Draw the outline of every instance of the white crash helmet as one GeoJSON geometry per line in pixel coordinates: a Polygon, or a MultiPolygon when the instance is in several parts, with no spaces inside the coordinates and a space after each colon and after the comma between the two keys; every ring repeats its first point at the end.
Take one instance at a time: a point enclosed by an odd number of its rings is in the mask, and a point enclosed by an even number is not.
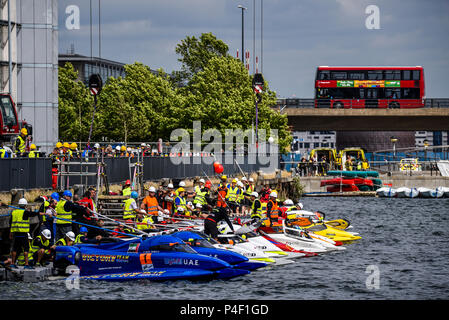
{"type": "Polygon", "coordinates": [[[301,209],[304,207],[302,203],[300,202],[299,202],[295,205],[301,209]]]}
{"type": "Polygon", "coordinates": [[[286,199],[283,204],[287,206],[293,206],[294,204],[294,202],[290,199],[286,199]]]}
{"type": "Polygon", "coordinates": [[[21,198],[20,200],[19,198],[18,204],[21,205],[27,205],[28,203],[26,199],[25,198],[21,198]]]}
{"type": "Polygon", "coordinates": [[[185,187],[185,185],[186,185],[184,181],[182,181],[179,183],[179,187],[185,187]]]}
{"type": "Polygon", "coordinates": [[[99,149],[100,147],[99,143],[95,143],[94,148],[99,149]]]}
{"type": "Polygon", "coordinates": [[[50,239],[51,237],[51,231],[48,229],[44,229],[41,233],[46,239],[50,239]]]}
{"type": "Polygon", "coordinates": [[[205,180],[204,179],[200,179],[199,182],[204,184],[205,182],[205,180]]]}
{"type": "Polygon", "coordinates": [[[196,208],[202,208],[202,205],[199,203],[197,203],[196,206],[196,208]]]}
{"type": "Polygon", "coordinates": [[[172,189],[174,188],[173,184],[169,183],[167,187],[167,188],[172,189]]]}
{"type": "Polygon", "coordinates": [[[248,180],[250,182],[254,182],[254,179],[250,177],[248,180]]]}
{"type": "Polygon", "coordinates": [[[70,231],[66,233],[66,235],[71,241],[75,241],[75,234],[71,231],[70,231]]]}
{"type": "Polygon", "coordinates": [[[121,150],[120,146],[116,146],[116,149],[115,147],[116,151],[120,151],[121,150]]]}
{"type": "Polygon", "coordinates": [[[275,192],[271,192],[269,196],[272,197],[277,198],[277,193],[275,192]]]}
{"type": "Polygon", "coordinates": [[[256,193],[255,191],[251,193],[251,196],[253,196],[257,198],[259,196],[257,192],[256,193]]]}
{"type": "Polygon", "coordinates": [[[150,192],[156,192],[156,190],[154,186],[150,186],[148,190],[150,192]]]}
{"type": "Polygon", "coordinates": [[[242,187],[244,187],[243,183],[240,181],[238,181],[237,184],[237,186],[242,187]]]}

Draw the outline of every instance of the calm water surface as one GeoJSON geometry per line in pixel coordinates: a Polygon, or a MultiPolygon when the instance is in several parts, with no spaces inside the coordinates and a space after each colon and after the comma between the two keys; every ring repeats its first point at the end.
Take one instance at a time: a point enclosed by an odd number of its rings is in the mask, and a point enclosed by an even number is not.
{"type": "Polygon", "coordinates": [[[307,300],[325,299],[329,300],[430,299],[449,299],[449,268],[447,267],[449,255],[449,199],[392,199],[370,198],[334,198],[303,198],[304,209],[325,211],[327,219],[344,218],[349,219],[353,227],[352,231],[359,232],[363,239],[351,244],[346,245],[347,250],[308,258],[297,259],[296,263],[282,266],[274,266],[253,272],[246,276],[226,281],[218,280],[207,282],[178,281],[163,283],[154,283],[146,281],[117,283],[97,282],[81,282],[79,290],[68,290],[64,282],[52,281],[38,283],[0,282],[0,300],[31,299],[84,299],[88,300],[107,299],[137,300],[142,299],[180,299],[199,300],[244,299],[307,300]],[[367,278],[373,273],[366,270],[369,265],[379,269],[379,289],[368,289],[366,285],[367,278]]]}

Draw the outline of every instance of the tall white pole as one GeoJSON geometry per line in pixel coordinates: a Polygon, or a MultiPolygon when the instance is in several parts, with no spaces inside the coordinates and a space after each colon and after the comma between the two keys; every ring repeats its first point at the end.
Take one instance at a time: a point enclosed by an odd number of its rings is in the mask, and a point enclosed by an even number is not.
{"type": "Polygon", "coordinates": [[[11,19],[10,4],[10,0],[8,0],[8,58],[9,86],[9,94],[12,94],[12,54],[11,35],[11,19]]]}

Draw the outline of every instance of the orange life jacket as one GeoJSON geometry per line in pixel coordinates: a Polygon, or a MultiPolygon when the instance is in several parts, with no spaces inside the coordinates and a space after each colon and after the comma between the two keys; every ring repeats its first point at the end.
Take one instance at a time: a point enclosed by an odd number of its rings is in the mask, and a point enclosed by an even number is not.
{"type": "Polygon", "coordinates": [[[227,194],[227,188],[220,188],[218,191],[217,207],[227,207],[225,200],[224,200],[227,194]]]}
{"type": "Polygon", "coordinates": [[[145,196],[144,202],[147,206],[147,210],[148,214],[153,215],[158,215],[158,202],[156,197],[152,197],[148,196],[146,198],[145,196]]]}

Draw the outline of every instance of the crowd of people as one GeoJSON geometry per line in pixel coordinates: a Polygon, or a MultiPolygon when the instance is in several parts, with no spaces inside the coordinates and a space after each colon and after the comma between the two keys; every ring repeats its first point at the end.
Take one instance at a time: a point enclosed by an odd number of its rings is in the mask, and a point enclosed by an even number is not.
{"type": "Polygon", "coordinates": [[[359,170],[365,170],[363,165],[363,161],[359,158],[355,159],[355,157],[347,156],[343,165],[343,166],[338,165],[329,161],[325,155],[319,158],[313,157],[308,160],[304,157],[302,157],[300,162],[296,165],[295,170],[296,174],[300,176],[306,177],[315,176],[326,176],[329,170],[333,170],[340,169],[348,171],[359,170]]]}
{"type": "Polygon", "coordinates": [[[28,201],[23,198],[19,200],[17,207],[1,203],[0,206],[7,206],[11,208],[9,229],[0,229],[0,263],[11,268],[23,265],[25,269],[45,265],[53,260],[56,246],[62,245],[68,246],[80,243],[98,244],[103,242],[120,241],[120,238],[158,231],[163,225],[179,219],[199,219],[204,225],[204,233],[216,240],[219,233],[218,226],[220,221],[225,221],[234,232],[231,220],[244,216],[256,220],[263,219],[267,225],[277,225],[279,217],[286,212],[277,201],[277,192],[265,184],[257,193],[253,178],[229,179],[224,174],[220,179],[220,184],[215,188],[210,181],[200,179],[193,188],[187,189],[184,180],[175,188],[171,182],[165,186],[151,186],[145,190],[145,195],[140,196],[136,190],[132,190],[130,180],[126,181],[120,193],[124,197],[122,215],[121,219],[113,219],[98,212],[95,204],[96,190],[91,186],[81,198],[69,190],[54,192],[47,196],[44,195],[35,200],[41,202],[39,209],[34,211],[28,209],[28,201]],[[105,220],[113,220],[114,229],[104,228],[105,220]]]}
{"type": "Polygon", "coordinates": [[[325,155],[319,159],[315,157],[311,158],[308,160],[304,157],[301,158],[301,160],[297,165],[295,169],[297,175],[306,177],[309,176],[325,176],[329,170],[331,170],[333,164],[328,161],[325,155]]]}
{"type": "Polygon", "coordinates": [[[29,158],[44,157],[51,157],[54,161],[69,160],[73,160],[90,157],[95,157],[100,154],[100,150],[105,157],[135,157],[141,152],[143,156],[150,155],[161,155],[150,144],[142,143],[138,146],[133,147],[122,144],[110,144],[102,146],[98,143],[87,146],[87,144],[83,150],[76,142],[57,142],[55,146],[51,152],[47,154],[39,150],[38,146],[32,142],[32,137],[28,133],[27,128],[22,128],[19,134],[14,141],[12,149],[4,145],[3,142],[0,142],[0,158],[21,158],[25,157],[29,158]]]}

